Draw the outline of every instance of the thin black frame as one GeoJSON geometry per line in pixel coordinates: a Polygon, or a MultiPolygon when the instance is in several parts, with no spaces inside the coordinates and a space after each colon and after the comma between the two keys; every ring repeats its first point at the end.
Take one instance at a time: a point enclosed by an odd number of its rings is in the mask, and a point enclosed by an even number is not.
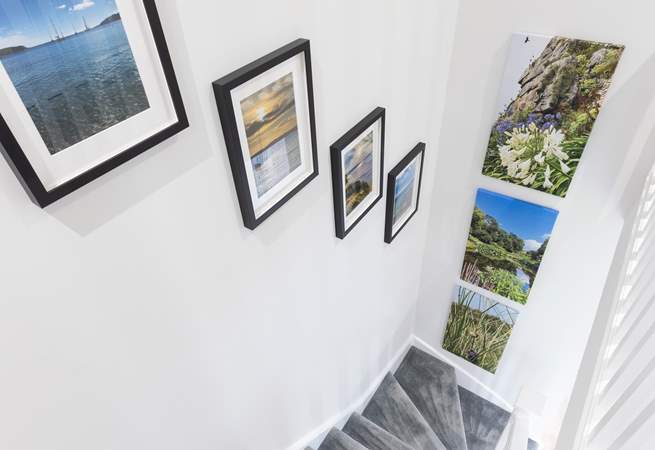
{"type": "Polygon", "coordinates": [[[310,45],[309,40],[300,38],[260,58],[217,80],[212,83],[233,177],[244,225],[248,229],[253,230],[301,190],[312,180],[318,176],[318,163],[312,75],[310,45]],[[313,163],[313,169],[306,178],[258,217],[255,213],[247,177],[241,144],[239,137],[234,107],[231,96],[231,91],[235,88],[282,63],[300,53],[304,53],[308,105],[313,163]]]}
{"type": "Polygon", "coordinates": [[[336,236],[343,240],[348,234],[369,212],[378,202],[382,198],[383,192],[383,187],[385,131],[385,108],[381,107],[377,107],[330,146],[333,190],[333,196],[336,236]],[[343,192],[344,188],[342,181],[343,177],[341,154],[350,144],[368,128],[379,120],[381,121],[379,188],[379,194],[361,215],[346,229],[345,222],[343,198],[344,198],[343,192]]]}
{"type": "Polygon", "coordinates": [[[0,140],[3,155],[30,198],[34,203],[43,208],[66,196],[158,144],[178,133],[189,126],[188,119],[162,27],[155,0],[142,0],[144,8],[154,40],[161,65],[177,118],[176,122],[86,171],[47,191],[4,118],[0,114],[0,140]]]}
{"type": "Polygon", "coordinates": [[[390,245],[393,240],[407,224],[416,213],[419,207],[421,185],[425,154],[426,143],[420,142],[388,173],[387,184],[387,196],[386,205],[385,224],[384,241],[390,245]],[[419,173],[418,187],[416,197],[416,205],[415,209],[395,233],[392,233],[393,229],[393,212],[395,197],[395,192],[396,178],[419,154],[421,155],[419,173]]]}

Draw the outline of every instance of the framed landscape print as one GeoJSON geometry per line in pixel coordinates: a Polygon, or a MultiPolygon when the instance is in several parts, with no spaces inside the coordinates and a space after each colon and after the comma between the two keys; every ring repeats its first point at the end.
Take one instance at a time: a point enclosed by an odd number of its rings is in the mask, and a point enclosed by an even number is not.
{"type": "Polygon", "coordinates": [[[575,39],[528,34],[513,34],[497,106],[497,116],[491,130],[483,171],[485,175],[562,197],[566,195],[595,122],[601,108],[623,50],[624,46],[575,39]]]}
{"type": "Polygon", "coordinates": [[[382,197],[383,182],[384,136],[385,130],[385,108],[377,107],[331,146],[331,158],[336,236],[342,240],[382,197]]]}
{"type": "Polygon", "coordinates": [[[442,345],[444,349],[491,373],[495,373],[519,315],[516,309],[477,293],[462,286],[456,285],[452,294],[453,301],[447,323],[442,345]]]}
{"type": "Polygon", "coordinates": [[[425,147],[425,143],[419,143],[389,172],[387,182],[387,189],[385,231],[384,241],[390,244],[395,237],[417,211],[421,184],[425,147]]]}
{"type": "Polygon", "coordinates": [[[0,1],[0,138],[6,159],[34,202],[43,207],[61,198],[187,127],[188,122],[154,0],[63,0],[56,2],[45,0],[0,1]]]}
{"type": "Polygon", "coordinates": [[[213,86],[238,198],[244,223],[247,228],[254,229],[318,175],[318,168],[310,50],[309,40],[299,39],[214,82],[213,86]]]}
{"type": "Polygon", "coordinates": [[[523,304],[527,302],[530,290],[536,277],[558,214],[555,210],[482,189],[478,189],[461,272],[461,279],[513,301],[523,304]]]}

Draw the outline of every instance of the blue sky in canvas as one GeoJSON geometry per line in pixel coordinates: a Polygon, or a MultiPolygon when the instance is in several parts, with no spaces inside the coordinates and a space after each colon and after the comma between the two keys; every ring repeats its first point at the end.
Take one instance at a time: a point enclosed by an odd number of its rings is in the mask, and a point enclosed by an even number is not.
{"type": "Polygon", "coordinates": [[[476,198],[476,206],[486,214],[494,217],[504,230],[515,234],[526,241],[534,241],[541,243],[551,234],[558,212],[555,210],[488,191],[483,189],[479,189],[476,198]]]}
{"type": "Polygon", "coordinates": [[[118,11],[115,0],[0,0],[0,48],[23,45],[29,47],[48,41],[55,35],[55,27],[60,35],[69,35],[76,31],[81,31],[85,28],[82,20],[86,20],[89,27],[93,27],[109,16],[118,11]]]}

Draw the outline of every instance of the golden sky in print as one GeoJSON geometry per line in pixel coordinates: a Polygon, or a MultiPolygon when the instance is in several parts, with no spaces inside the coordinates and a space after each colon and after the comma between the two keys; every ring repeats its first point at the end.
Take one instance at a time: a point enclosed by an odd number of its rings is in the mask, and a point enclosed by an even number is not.
{"type": "Polygon", "coordinates": [[[293,74],[289,73],[256,92],[245,98],[240,102],[248,143],[250,157],[254,156],[297,128],[297,120],[293,84],[293,74]]]}

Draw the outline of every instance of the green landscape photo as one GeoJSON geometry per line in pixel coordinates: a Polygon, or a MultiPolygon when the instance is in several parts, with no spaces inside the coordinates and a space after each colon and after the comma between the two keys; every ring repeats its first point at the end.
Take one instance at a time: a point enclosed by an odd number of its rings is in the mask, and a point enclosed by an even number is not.
{"type": "Polygon", "coordinates": [[[498,114],[490,134],[483,170],[485,175],[562,197],[566,195],[604,100],[624,47],[617,45],[560,37],[552,37],[530,34],[514,34],[512,39],[499,99],[498,114]]]}
{"type": "Polygon", "coordinates": [[[462,280],[522,304],[527,302],[529,293],[541,264],[558,212],[552,209],[485,190],[479,189],[476,196],[476,201],[471,221],[464,259],[460,275],[462,280]]]}
{"type": "Polygon", "coordinates": [[[444,349],[490,372],[495,373],[511,334],[519,313],[514,309],[502,303],[497,302],[461,286],[456,286],[453,293],[453,299],[442,345],[444,349]]]}

